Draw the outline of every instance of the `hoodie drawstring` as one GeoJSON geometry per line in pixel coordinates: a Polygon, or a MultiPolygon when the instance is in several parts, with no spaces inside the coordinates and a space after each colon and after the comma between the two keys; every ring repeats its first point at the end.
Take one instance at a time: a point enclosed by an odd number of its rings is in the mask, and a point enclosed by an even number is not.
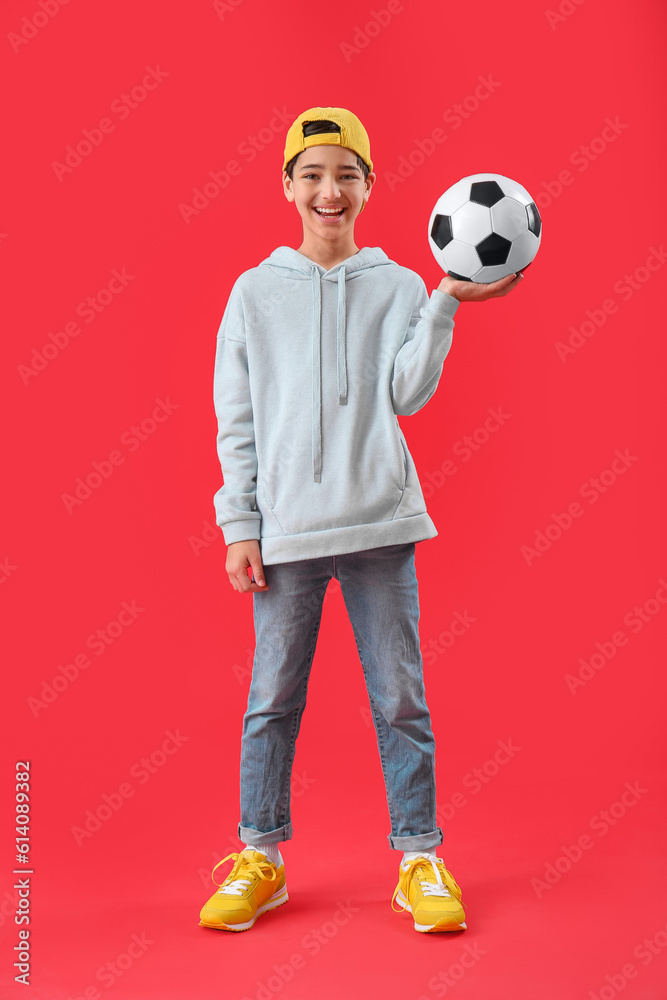
{"type": "Polygon", "coordinates": [[[313,295],[313,361],[312,384],[312,408],[313,412],[312,425],[312,443],[313,477],[315,482],[321,482],[321,453],[322,443],[321,420],[321,298],[320,277],[317,269],[314,265],[311,272],[313,295]]]}
{"type": "MultiPolygon", "coordinates": [[[[312,380],[312,407],[313,413],[312,438],[313,478],[315,482],[321,482],[322,456],[322,435],[321,412],[322,386],[321,357],[321,278],[317,267],[313,266],[311,273],[311,282],[313,294],[313,357],[312,380]]],[[[348,390],[346,352],[346,298],[345,269],[342,265],[338,271],[336,336],[337,356],[337,384],[339,405],[346,405],[348,390]]]]}
{"type": "Polygon", "coordinates": [[[347,391],[346,336],[346,283],[345,268],[343,264],[338,271],[337,325],[337,369],[339,404],[344,406],[347,402],[347,391]]]}

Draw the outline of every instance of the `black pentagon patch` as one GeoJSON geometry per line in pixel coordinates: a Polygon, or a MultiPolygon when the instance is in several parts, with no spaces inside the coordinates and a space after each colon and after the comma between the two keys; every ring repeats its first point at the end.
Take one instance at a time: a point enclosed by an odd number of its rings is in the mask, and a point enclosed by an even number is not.
{"type": "Polygon", "coordinates": [[[442,250],[453,239],[453,235],[451,221],[451,217],[442,215],[436,215],[431,230],[431,237],[437,246],[442,250]]]}
{"type": "Polygon", "coordinates": [[[508,258],[512,243],[511,241],[497,234],[493,233],[475,247],[483,266],[492,266],[505,264],[508,258]]]}
{"type": "Polygon", "coordinates": [[[467,281],[472,281],[472,278],[465,276],[459,274],[451,270],[447,271],[448,275],[456,280],[467,281]]]}
{"type": "Polygon", "coordinates": [[[535,236],[539,238],[541,230],[541,218],[534,202],[531,202],[530,205],[526,206],[526,210],[528,219],[528,228],[535,236]]]}
{"type": "Polygon", "coordinates": [[[471,190],[470,201],[489,207],[493,206],[505,196],[500,187],[496,181],[487,181],[483,182],[475,182],[471,184],[471,190]]]}

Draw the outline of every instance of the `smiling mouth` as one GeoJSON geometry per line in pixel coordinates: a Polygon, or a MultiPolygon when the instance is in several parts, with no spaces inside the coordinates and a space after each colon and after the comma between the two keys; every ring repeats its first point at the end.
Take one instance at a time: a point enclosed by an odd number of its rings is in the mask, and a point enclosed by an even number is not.
{"type": "Polygon", "coordinates": [[[340,207],[335,209],[325,209],[321,207],[314,207],[314,211],[319,215],[324,218],[336,218],[341,216],[344,212],[344,208],[340,207]]]}

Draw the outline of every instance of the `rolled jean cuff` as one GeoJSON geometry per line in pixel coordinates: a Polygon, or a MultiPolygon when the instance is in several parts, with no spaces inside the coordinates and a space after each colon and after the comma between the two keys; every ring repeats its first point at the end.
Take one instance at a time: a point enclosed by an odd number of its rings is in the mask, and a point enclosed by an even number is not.
{"type": "Polygon", "coordinates": [[[243,827],[239,822],[238,829],[238,838],[245,844],[249,844],[257,847],[277,843],[291,839],[293,831],[291,821],[289,823],[275,830],[266,832],[261,832],[249,827],[243,827]]]}
{"type": "Polygon", "coordinates": [[[433,832],[413,836],[395,837],[388,835],[389,842],[392,849],[409,852],[428,849],[429,848],[438,846],[443,843],[444,836],[441,828],[437,827],[433,832]]]}

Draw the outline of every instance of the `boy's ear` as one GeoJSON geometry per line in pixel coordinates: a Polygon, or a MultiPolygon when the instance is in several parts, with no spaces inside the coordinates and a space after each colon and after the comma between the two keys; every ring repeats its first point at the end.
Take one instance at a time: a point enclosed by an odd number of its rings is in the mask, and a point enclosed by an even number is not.
{"type": "Polygon", "coordinates": [[[286,197],[289,202],[291,202],[295,200],[293,189],[292,181],[286,171],[283,171],[283,175],[282,179],[284,191],[286,197]]]}

